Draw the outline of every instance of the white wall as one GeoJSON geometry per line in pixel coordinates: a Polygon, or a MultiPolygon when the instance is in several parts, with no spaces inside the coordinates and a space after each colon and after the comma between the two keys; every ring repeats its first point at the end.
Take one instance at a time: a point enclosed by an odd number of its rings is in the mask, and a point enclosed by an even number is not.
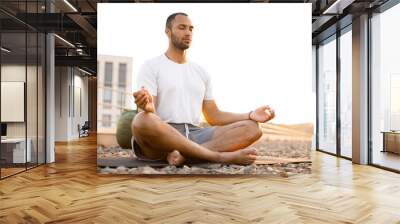
{"type": "MultiPolygon", "coordinates": [[[[21,65],[2,65],[1,70],[1,80],[4,81],[16,81],[25,82],[26,68],[28,72],[28,74],[32,72],[33,72],[34,68],[36,73],[36,68],[31,66],[26,67],[21,65]]],[[[7,125],[7,136],[10,137],[25,137],[25,126],[26,126],[24,122],[8,122],[7,125]]],[[[36,94],[31,94],[27,93],[28,97],[32,97],[35,96],[36,98],[36,94]]],[[[3,110],[7,110],[7,108],[0,108],[3,110]]],[[[31,117],[28,117],[29,122],[31,119],[31,117]]],[[[30,101],[32,101],[27,99],[29,103],[30,101]]]]}
{"type": "Polygon", "coordinates": [[[67,132],[68,134],[68,127],[67,123],[68,113],[68,98],[69,100],[68,91],[68,87],[69,83],[68,78],[68,67],[56,67],[55,70],[55,141],[67,141],[68,137],[67,132]]]}
{"type": "MultiPolygon", "coordinates": [[[[26,70],[25,72],[26,67],[21,65],[22,66],[16,65],[2,65],[1,68],[1,80],[4,81],[20,81],[25,82],[25,76],[26,70]]],[[[7,136],[10,137],[25,137],[25,123],[23,122],[10,122],[12,123],[7,123],[7,136]]],[[[1,108],[2,110],[6,110],[6,108],[1,108]]]]}
{"type": "Polygon", "coordinates": [[[83,77],[81,76],[79,71],[75,69],[74,72],[74,84],[73,82],[74,88],[74,96],[71,96],[74,101],[73,103],[71,101],[71,107],[74,102],[74,106],[71,111],[72,111],[71,128],[72,126],[71,132],[72,138],[77,138],[79,137],[78,128],[77,129],[78,124],[83,125],[85,121],[88,121],[88,79],[87,77],[83,77]],[[79,110],[81,109],[82,111],[79,110]]]}
{"type": "MultiPolygon", "coordinates": [[[[1,81],[12,81],[25,82],[25,76],[26,72],[25,69],[27,69],[28,74],[35,73],[36,75],[36,67],[30,66],[26,67],[21,65],[2,65],[1,70],[1,81]]],[[[25,137],[25,122],[7,122],[7,137],[25,137]]],[[[27,99],[28,107],[31,102],[35,102],[33,98],[36,98],[36,89],[28,88],[27,99]],[[35,91],[32,93],[30,93],[29,90],[35,91]]],[[[36,114],[28,113],[27,116],[28,122],[35,121],[35,124],[37,119],[36,114]]],[[[28,137],[30,137],[29,134],[33,132],[29,130],[36,130],[36,125],[31,123],[28,125],[28,137]],[[35,125],[35,127],[32,126],[35,125]]],[[[30,79],[30,85],[36,85],[36,81],[34,82],[30,79]]],[[[7,110],[7,108],[0,108],[3,110],[7,110]]],[[[36,107],[36,103],[34,105],[30,105],[36,107]]]]}
{"type": "Polygon", "coordinates": [[[56,126],[55,141],[70,141],[79,137],[78,128],[78,124],[83,125],[88,119],[88,78],[82,76],[82,73],[77,69],[69,67],[56,67],[55,98],[55,124],[56,126]],[[82,115],[79,111],[79,105],[82,105],[82,115]],[[82,97],[78,97],[80,93],[82,97]],[[82,103],[78,103],[80,99],[82,103]]]}

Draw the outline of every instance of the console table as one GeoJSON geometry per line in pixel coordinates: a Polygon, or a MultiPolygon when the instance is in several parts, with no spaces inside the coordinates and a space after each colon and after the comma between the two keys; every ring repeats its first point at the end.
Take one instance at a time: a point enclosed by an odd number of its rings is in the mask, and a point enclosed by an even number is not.
{"type": "Polygon", "coordinates": [[[400,131],[384,131],[380,133],[383,133],[383,151],[381,152],[390,152],[398,154],[400,154],[400,131]]]}

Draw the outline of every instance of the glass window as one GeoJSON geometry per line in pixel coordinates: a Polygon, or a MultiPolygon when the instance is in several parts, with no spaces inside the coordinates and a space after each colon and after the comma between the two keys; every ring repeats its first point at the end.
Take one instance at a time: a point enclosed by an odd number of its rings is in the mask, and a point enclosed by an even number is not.
{"type": "Polygon", "coordinates": [[[109,62],[106,62],[105,65],[105,71],[104,82],[104,86],[108,87],[112,87],[113,75],[113,64],[109,62]]]}
{"type": "Polygon", "coordinates": [[[122,110],[125,106],[125,93],[121,91],[119,92],[118,93],[118,104],[122,110]]]}
{"type": "Polygon", "coordinates": [[[390,126],[390,130],[391,130],[395,131],[400,130],[400,73],[394,73],[396,74],[391,74],[390,79],[390,119],[390,123],[389,121],[390,126]]]}
{"type": "Polygon", "coordinates": [[[103,91],[103,102],[106,103],[111,104],[112,102],[112,93],[111,89],[105,88],[103,91]]]}
{"type": "Polygon", "coordinates": [[[38,115],[37,113],[38,109],[37,107],[38,103],[38,90],[37,86],[38,82],[38,66],[37,68],[38,60],[38,55],[37,57],[38,49],[37,47],[38,43],[38,33],[34,32],[28,32],[27,35],[27,86],[27,100],[27,109],[27,142],[31,152],[31,158],[27,165],[28,167],[32,167],[37,165],[38,152],[37,148],[38,144],[37,134],[38,130],[37,125],[38,119],[37,121],[38,115]]]}
{"type": "Polygon", "coordinates": [[[111,127],[111,115],[109,114],[103,114],[102,117],[102,126],[105,127],[111,127]]]}
{"type": "Polygon", "coordinates": [[[45,34],[39,32],[38,41],[38,79],[37,77],[38,85],[38,141],[38,156],[37,161],[39,165],[45,163],[46,152],[45,149],[45,113],[45,93],[46,93],[45,89],[46,83],[45,74],[46,56],[45,47],[46,41],[45,34]]]}
{"type": "MultiPolygon", "coordinates": [[[[45,62],[46,54],[45,49],[46,39],[44,34],[30,26],[26,26],[19,21],[0,12],[0,18],[8,23],[2,23],[0,31],[1,62],[0,60],[1,74],[0,78],[2,96],[0,100],[1,104],[0,109],[2,116],[1,121],[2,125],[2,144],[0,144],[0,177],[3,178],[16,173],[36,166],[45,162],[45,62]]],[[[44,11],[45,0],[40,1],[1,1],[0,6],[5,6],[15,14],[23,17],[25,13],[40,13],[44,11]]]]}
{"type": "Polygon", "coordinates": [[[126,81],[127,65],[124,63],[120,63],[119,66],[119,71],[118,86],[121,88],[125,89],[126,85],[126,81]]]}
{"type": "Polygon", "coordinates": [[[352,157],[352,34],[351,29],[349,31],[341,35],[340,40],[340,109],[341,131],[341,145],[340,149],[341,151],[341,155],[350,158],[352,157]]]}
{"type": "Polygon", "coordinates": [[[31,162],[32,156],[31,145],[31,141],[27,139],[25,111],[26,109],[25,98],[27,70],[26,58],[27,54],[26,41],[27,36],[25,32],[13,33],[1,33],[1,36],[1,87],[1,103],[0,107],[1,113],[1,121],[3,132],[0,146],[1,154],[0,162],[1,172],[1,177],[3,178],[25,170],[26,163],[31,162]]]}
{"type": "Polygon", "coordinates": [[[327,42],[320,45],[318,49],[318,102],[318,107],[319,119],[318,123],[319,127],[318,134],[318,149],[332,153],[336,153],[336,37],[332,36],[327,42]]]}
{"type": "Polygon", "coordinates": [[[398,26],[400,19],[400,3],[384,12],[373,16],[371,20],[372,44],[372,52],[371,97],[371,112],[372,156],[372,163],[378,165],[397,170],[400,170],[400,90],[400,65],[399,61],[400,55],[400,34],[398,31],[398,26]]]}

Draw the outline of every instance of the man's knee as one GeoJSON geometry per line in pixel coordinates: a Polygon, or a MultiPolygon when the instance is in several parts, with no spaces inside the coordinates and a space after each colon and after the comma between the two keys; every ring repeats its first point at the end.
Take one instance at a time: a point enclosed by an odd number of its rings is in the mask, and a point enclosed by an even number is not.
{"type": "Polygon", "coordinates": [[[262,132],[258,125],[258,123],[254,121],[250,120],[246,121],[243,121],[244,130],[244,134],[246,141],[251,142],[251,143],[256,141],[262,136],[262,132]]]}
{"type": "Polygon", "coordinates": [[[134,118],[131,125],[132,133],[135,133],[143,131],[147,131],[155,129],[157,126],[159,119],[154,113],[151,113],[139,112],[134,118]]]}

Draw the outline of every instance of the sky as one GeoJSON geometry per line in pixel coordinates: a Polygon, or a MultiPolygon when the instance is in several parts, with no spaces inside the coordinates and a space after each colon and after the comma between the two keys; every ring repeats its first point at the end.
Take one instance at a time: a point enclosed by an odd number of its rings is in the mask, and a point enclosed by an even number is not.
{"type": "MultiPolygon", "coordinates": [[[[302,123],[315,123],[315,94],[312,87],[311,3],[303,4],[223,3],[219,4],[191,3],[141,3],[137,4],[121,3],[98,3],[98,54],[133,57],[133,68],[132,75],[134,81],[140,67],[146,60],[163,54],[168,47],[168,38],[164,32],[166,18],[171,14],[177,12],[184,12],[188,14],[194,26],[192,44],[187,53],[188,59],[199,64],[207,70],[212,80],[214,97],[219,108],[224,111],[235,112],[247,112],[263,105],[269,105],[276,110],[276,116],[273,122],[289,124],[302,123]]],[[[137,89],[135,80],[132,89],[137,89]]]]}

